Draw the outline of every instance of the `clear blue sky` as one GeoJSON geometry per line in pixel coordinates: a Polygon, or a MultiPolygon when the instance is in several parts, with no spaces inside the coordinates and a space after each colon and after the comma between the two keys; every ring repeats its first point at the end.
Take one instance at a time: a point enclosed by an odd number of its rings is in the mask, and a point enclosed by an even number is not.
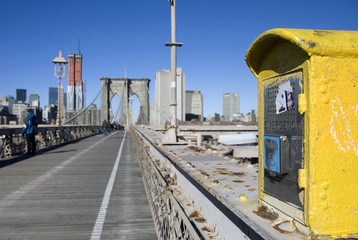
{"type": "MultiPolygon", "coordinates": [[[[124,77],[124,66],[129,78],[151,78],[150,93],[154,100],[155,72],[164,69],[170,69],[170,49],[163,44],[170,41],[170,8],[167,0],[85,0],[65,0],[61,1],[43,0],[0,0],[0,96],[16,95],[16,88],[27,88],[27,95],[34,91],[39,93],[42,106],[48,104],[48,87],[57,87],[57,80],[53,75],[53,66],[52,61],[61,49],[66,59],[69,52],[78,52],[78,39],[80,39],[83,58],[83,78],[87,83],[87,104],[94,98],[100,88],[100,77],[124,77]]],[[[186,75],[186,90],[199,89],[204,96],[204,116],[222,113],[222,94],[229,92],[241,92],[241,112],[245,113],[257,107],[257,81],[245,63],[244,56],[251,43],[264,31],[274,28],[291,28],[345,30],[358,30],[358,0],[269,1],[211,0],[204,1],[194,0],[177,0],[177,41],[185,43],[183,47],[178,49],[178,64],[186,75]]],[[[67,75],[63,82],[67,91],[67,75]]]]}

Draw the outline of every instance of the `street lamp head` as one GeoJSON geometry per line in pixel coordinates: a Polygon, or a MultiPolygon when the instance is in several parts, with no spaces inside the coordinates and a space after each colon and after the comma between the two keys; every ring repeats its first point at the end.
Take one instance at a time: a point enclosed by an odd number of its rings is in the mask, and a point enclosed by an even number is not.
{"type": "Polygon", "coordinates": [[[60,56],[56,57],[55,58],[52,62],[55,64],[66,64],[68,63],[66,59],[63,57],[62,56],[62,51],[59,51],[59,55],[60,56]]]}
{"type": "Polygon", "coordinates": [[[62,75],[63,71],[63,67],[62,64],[59,64],[56,70],[57,70],[57,73],[59,76],[62,75]]]}
{"type": "Polygon", "coordinates": [[[62,56],[62,51],[59,51],[59,56],[55,58],[52,62],[54,63],[55,67],[55,74],[54,72],[55,77],[59,78],[59,79],[64,77],[65,73],[64,71],[65,67],[65,63],[66,64],[68,63],[66,59],[63,57],[62,56]]]}
{"type": "Polygon", "coordinates": [[[62,103],[60,91],[64,91],[59,89],[61,89],[61,77],[62,79],[65,75],[65,66],[68,62],[67,61],[63,56],[62,58],[62,51],[59,51],[59,56],[55,58],[52,62],[54,63],[54,74],[57,79],[58,77],[58,98],[57,115],[57,119],[56,121],[59,127],[60,125],[61,127],[62,123],[61,117],[62,115],[62,103]]]}

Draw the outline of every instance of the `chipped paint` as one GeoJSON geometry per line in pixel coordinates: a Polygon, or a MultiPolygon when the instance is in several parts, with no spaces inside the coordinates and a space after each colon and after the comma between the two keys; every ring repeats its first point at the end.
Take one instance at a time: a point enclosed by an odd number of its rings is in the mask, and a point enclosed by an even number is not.
{"type": "Polygon", "coordinates": [[[241,201],[247,201],[248,199],[247,195],[245,194],[240,194],[239,197],[241,201]]]}
{"type": "Polygon", "coordinates": [[[331,108],[332,106],[332,111],[330,123],[331,129],[330,127],[330,132],[337,145],[337,148],[341,150],[346,153],[346,152],[351,151],[358,157],[358,148],[352,136],[352,126],[358,126],[358,117],[355,122],[353,118],[347,117],[347,115],[353,115],[357,116],[357,110],[354,106],[347,109],[342,106],[341,102],[338,97],[337,99],[331,101],[332,103],[331,108]],[[349,120],[354,121],[352,124],[349,120]]]}

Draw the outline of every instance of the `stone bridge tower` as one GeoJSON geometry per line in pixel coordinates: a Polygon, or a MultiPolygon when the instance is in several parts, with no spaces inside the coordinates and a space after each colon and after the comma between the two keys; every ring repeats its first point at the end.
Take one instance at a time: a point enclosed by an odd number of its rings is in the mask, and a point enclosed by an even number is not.
{"type": "Polygon", "coordinates": [[[122,114],[121,118],[123,123],[126,124],[127,118],[129,99],[131,96],[136,95],[140,102],[140,122],[143,124],[149,124],[149,85],[150,79],[146,78],[137,79],[127,78],[101,78],[101,84],[102,88],[101,93],[101,122],[105,121],[103,120],[109,121],[110,119],[109,111],[112,98],[117,94],[119,97],[122,104],[122,114]]]}

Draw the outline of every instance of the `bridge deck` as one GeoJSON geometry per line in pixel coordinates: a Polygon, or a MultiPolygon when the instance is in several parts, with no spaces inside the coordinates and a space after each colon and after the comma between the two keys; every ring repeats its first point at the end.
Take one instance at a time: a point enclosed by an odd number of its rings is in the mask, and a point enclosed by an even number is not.
{"type": "Polygon", "coordinates": [[[120,157],[117,157],[124,136],[124,132],[117,132],[107,136],[95,136],[30,157],[23,157],[0,161],[0,235],[2,239],[100,239],[128,239],[157,239],[155,230],[144,188],[138,163],[129,135],[125,139],[120,157]],[[115,166],[119,163],[117,173],[115,166]]]}

